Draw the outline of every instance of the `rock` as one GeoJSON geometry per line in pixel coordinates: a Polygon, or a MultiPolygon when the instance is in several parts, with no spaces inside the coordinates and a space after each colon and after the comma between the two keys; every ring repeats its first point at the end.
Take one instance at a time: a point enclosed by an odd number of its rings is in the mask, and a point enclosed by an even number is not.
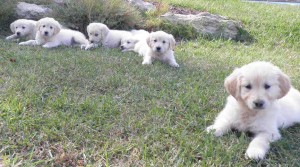
{"type": "Polygon", "coordinates": [[[126,0],[128,3],[134,6],[140,10],[143,11],[156,10],[156,7],[152,4],[148,2],[146,2],[142,0],[126,0]]]}
{"type": "Polygon", "coordinates": [[[243,34],[240,33],[243,32],[247,32],[242,30],[242,26],[240,22],[232,20],[230,20],[224,17],[206,12],[202,12],[198,14],[195,15],[191,14],[186,15],[182,14],[175,14],[169,12],[161,16],[162,19],[171,22],[172,24],[176,24],[187,25],[192,26],[196,31],[202,35],[207,36],[207,35],[214,38],[220,38],[236,40],[238,41],[243,40],[242,38],[243,34]]]}
{"type": "Polygon", "coordinates": [[[48,16],[52,13],[52,9],[45,7],[41,5],[31,4],[23,2],[19,2],[17,5],[16,12],[18,18],[30,19],[37,20],[46,16],[48,16]]]}

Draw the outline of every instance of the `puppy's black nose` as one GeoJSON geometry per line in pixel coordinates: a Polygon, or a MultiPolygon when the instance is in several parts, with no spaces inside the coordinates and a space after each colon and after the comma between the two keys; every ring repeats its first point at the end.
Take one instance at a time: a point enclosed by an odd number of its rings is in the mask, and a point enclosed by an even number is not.
{"type": "Polygon", "coordinates": [[[17,32],[17,34],[19,37],[21,33],[19,32],[17,32]]]}
{"type": "Polygon", "coordinates": [[[156,47],[156,50],[159,51],[161,50],[161,47],[156,47]]]}
{"type": "Polygon", "coordinates": [[[94,41],[92,40],[89,42],[94,43],[94,41]]]}
{"type": "Polygon", "coordinates": [[[45,31],[44,34],[47,35],[48,35],[48,31],[45,31]]]}
{"type": "Polygon", "coordinates": [[[254,103],[256,108],[263,108],[264,104],[264,101],[262,100],[256,100],[252,103],[254,103]]]}
{"type": "Polygon", "coordinates": [[[123,51],[124,47],[125,46],[120,45],[122,46],[120,46],[123,51]]]}

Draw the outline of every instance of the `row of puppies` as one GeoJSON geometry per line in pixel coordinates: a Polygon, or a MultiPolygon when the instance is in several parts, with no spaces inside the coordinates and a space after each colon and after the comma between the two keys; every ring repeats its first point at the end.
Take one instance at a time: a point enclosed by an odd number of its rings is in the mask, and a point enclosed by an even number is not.
{"type": "Polygon", "coordinates": [[[161,31],[152,32],[150,33],[144,30],[134,30],[130,31],[118,30],[110,30],[105,24],[99,23],[90,23],[87,27],[87,29],[89,40],[87,40],[84,34],[78,31],[62,28],[59,22],[52,18],[46,17],[37,21],[22,19],[17,20],[10,25],[11,30],[14,34],[7,37],[6,40],[17,39],[23,37],[29,38],[29,40],[24,42],[20,42],[19,45],[29,45],[33,46],[37,45],[41,45],[45,48],[53,48],[61,45],[70,46],[80,46],[82,49],[87,50],[101,46],[108,48],[120,48],[124,51],[133,51],[144,57],[142,64],[151,64],[155,60],[159,60],[173,67],[179,67],[179,66],[174,57],[175,40],[172,35],[161,31]]]}
{"type": "MultiPolygon", "coordinates": [[[[221,136],[226,133],[232,128],[241,131],[250,131],[256,135],[251,142],[246,152],[246,157],[253,159],[263,159],[266,155],[271,143],[281,138],[279,128],[285,128],[300,122],[300,92],[291,86],[289,77],[285,74],[277,67],[270,63],[266,62],[254,62],[234,70],[232,74],[227,77],[224,84],[227,91],[230,95],[227,99],[227,104],[217,117],[213,125],[208,127],[207,131],[212,133],[216,136],[221,136]]],[[[147,59],[148,54],[159,53],[157,48],[164,44],[170,53],[167,54],[172,54],[175,43],[170,35],[168,41],[165,39],[168,34],[160,35],[164,32],[153,33],[157,35],[144,38],[141,32],[135,32],[131,34],[123,36],[126,32],[115,30],[110,30],[104,25],[100,23],[91,23],[88,27],[89,37],[90,43],[80,35],[73,35],[80,33],[69,30],[63,30],[64,33],[51,37],[57,30],[50,18],[45,20],[51,20],[51,24],[46,24],[43,19],[38,22],[38,32],[35,39],[20,44],[42,45],[45,47],[56,46],[52,43],[59,42],[59,44],[70,45],[74,42],[78,43],[82,40],[81,46],[85,49],[89,49],[101,44],[107,47],[117,47],[119,40],[123,41],[121,47],[123,51],[134,51],[144,56],[144,64],[150,63],[147,59]],[[103,31],[99,26],[104,26],[103,31]],[[159,40],[163,44],[157,44],[159,40]],[[50,41],[48,36],[51,36],[50,41]]],[[[27,29],[14,24],[16,34],[6,38],[11,39],[24,35],[25,31],[19,30],[27,29]]],[[[27,33],[33,38],[34,33],[27,33]]],[[[176,62],[172,65],[176,66],[176,62]]]]}

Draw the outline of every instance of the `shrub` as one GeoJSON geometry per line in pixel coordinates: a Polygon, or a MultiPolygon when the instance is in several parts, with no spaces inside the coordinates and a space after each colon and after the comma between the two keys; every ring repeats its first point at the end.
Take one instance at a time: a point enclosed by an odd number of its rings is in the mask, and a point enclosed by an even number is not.
{"type": "Polygon", "coordinates": [[[11,1],[5,0],[0,0],[0,16],[0,21],[1,29],[4,31],[9,31],[9,27],[10,23],[14,21],[17,18],[14,15],[14,10],[16,2],[16,0],[9,0],[11,1]]]}
{"type": "Polygon", "coordinates": [[[60,21],[67,23],[71,23],[73,24],[65,25],[71,28],[79,30],[85,33],[86,27],[90,22],[100,22],[106,24],[109,28],[116,29],[128,29],[141,27],[143,20],[141,14],[137,10],[126,3],[122,0],[109,0],[111,1],[103,0],[75,0],[73,1],[67,1],[64,6],[57,5],[53,8],[54,12],[53,11],[53,16],[60,21]]]}

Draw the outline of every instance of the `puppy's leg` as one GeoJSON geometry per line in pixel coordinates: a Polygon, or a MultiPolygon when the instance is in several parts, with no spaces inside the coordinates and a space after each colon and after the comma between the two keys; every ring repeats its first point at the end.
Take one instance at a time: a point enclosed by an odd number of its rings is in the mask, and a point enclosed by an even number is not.
{"type": "Polygon", "coordinates": [[[210,126],[205,130],[209,133],[213,133],[216,137],[221,136],[231,130],[232,126],[233,123],[236,118],[232,115],[233,111],[235,110],[231,105],[227,103],[225,107],[219,114],[216,118],[213,125],[210,126]]]}
{"type": "Polygon", "coordinates": [[[16,34],[12,34],[14,35],[11,35],[7,37],[6,36],[6,40],[10,40],[15,39],[18,37],[16,34]]]}
{"type": "Polygon", "coordinates": [[[260,133],[256,135],[249,145],[245,155],[247,159],[248,158],[258,160],[263,159],[268,151],[270,146],[270,142],[275,141],[279,139],[280,139],[280,135],[278,131],[271,134],[269,133],[260,133]]]}
{"type": "MultiPolygon", "coordinates": [[[[87,50],[98,47],[98,44],[92,44],[94,43],[86,45],[84,49],[87,50]]],[[[83,45],[81,48],[83,49],[83,45]]]]}
{"type": "Polygon", "coordinates": [[[144,65],[148,65],[152,64],[153,59],[152,58],[148,53],[147,56],[146,54],[143,58],[143,60],[142,64],[144,65]]]}
{"type": "Polygon", "coordinates": [[[37,40],[27,40],[29,41],[21,42],[20,41],[19,45],[31,45],[32,46],[39,45],[37,40]]]}
{"type": "Polygon", "coordinates": [[[176,61],[173,55],[172,57],[167,60],[167,62],[170,66],[175,67],[179,67],[179,66],[176,61]]]}
{"type": "Polygon", "coordinates": [[[43,45],[44,48],[48,48],[59,47],[57,46],[61,45],[61,43],[56,41],[52,41],[54,42],[48,42],[43,45]]]}

